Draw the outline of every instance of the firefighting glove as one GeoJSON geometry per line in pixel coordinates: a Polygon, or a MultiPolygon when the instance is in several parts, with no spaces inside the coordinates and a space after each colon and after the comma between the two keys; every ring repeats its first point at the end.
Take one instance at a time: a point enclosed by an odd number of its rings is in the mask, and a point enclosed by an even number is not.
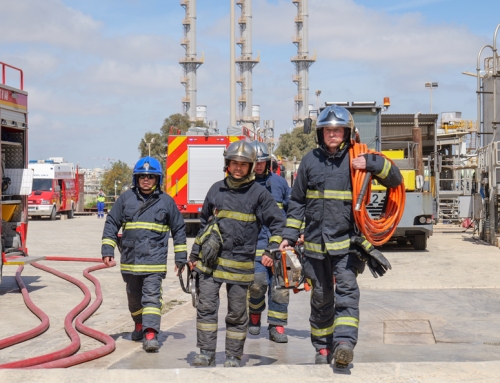
{"type": "Polygon", "coordinates": [[[385,258],[383,254],[364,238],[356,236],[352,236],[350,240],[351,240],[351,245],[354,245],[354,251],[359,258],[366,263],[374,277],[382,276],[386,273],[388,269],[392,269],[390,262],[385,258]]]}
{"type": "Polygon", "coordinates": [[[200,257],[199,259],[198,254],[196,254],[193,252],[191,252],[189,256],[189,261],[192,262],[196,262],[200,260],[200,257]]]}
{"type": "Polygon", "coordinates": [[[219,253],[222,243],[222,239],[220,235],[217,231],[213,230],[207,237],[203,243],[201,247],[201,251],[202,259],[203,263],[208,267],[213,269],[217,264],[218,257],[219,253]]]}
{"type": "Polygon", "coordinates": [[[186,263],[185,261],[175,261],[175,264],[180,274],[183,270],[186,263]]]}

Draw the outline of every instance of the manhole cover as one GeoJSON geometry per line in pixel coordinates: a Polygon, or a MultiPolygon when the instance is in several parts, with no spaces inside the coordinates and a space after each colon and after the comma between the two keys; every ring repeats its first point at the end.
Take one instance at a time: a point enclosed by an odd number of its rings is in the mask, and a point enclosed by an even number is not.
{"type": "Polygon", "coordinates": [[[424,344],[435,344],[436,342],[429,320],[392,320],[390,321],[384,321],[384,343],[387,344],[411,345],[424,344]]]}

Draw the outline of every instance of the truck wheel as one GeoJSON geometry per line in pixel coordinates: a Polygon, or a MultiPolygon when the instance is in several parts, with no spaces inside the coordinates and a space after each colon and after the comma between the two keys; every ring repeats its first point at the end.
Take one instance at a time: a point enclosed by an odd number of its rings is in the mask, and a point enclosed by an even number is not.
{"type": "Polygon", "coordinates": [[[56,209],[57,208],[53,207],[52,211],[49,217],[50,220],[56,220],[56,209]]]}
{"type": "Polygon", "coordinates": [[[416,235],[413,240],[413,246],[415,250],[425,250],[427,246],[427,237],[424,233],[424,235],[416,235]]]}
{"type": "Polygon", "coordinates": [[[68,219],[70,219],[74,218],[74,208],[72,204],[71,206],[71,210],[68,211],[67,214],[68,219]]]}
{"type": "Polygon", "coordinates": [[[396,241],[399,246],[404,246],[408,244],[408,239],[406,238],[398,238],[396,241]]]}

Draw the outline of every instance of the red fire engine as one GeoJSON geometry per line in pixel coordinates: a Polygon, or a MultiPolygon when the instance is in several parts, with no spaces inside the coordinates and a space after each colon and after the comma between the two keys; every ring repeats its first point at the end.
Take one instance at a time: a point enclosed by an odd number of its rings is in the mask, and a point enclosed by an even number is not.
{"type": "Polygon", "coordinates": [[[33,170],[33,181],[32,192],[29,196],[28,200],[29,204],[28,209],[29,216],[34,217],[48,216],[52,220],[56,220],[56,214],[65,213],[69,219],[73,218],[79,198],[79,180],[78,171],[72,163],[65,163],[63,158],[59,157],[52,157],[47,160],[35,160],[29,161],[29,168],[33,170]]]}
{"type": "Polygon", "coordinates": [[[42,259],[45,257],[27,257],[28,250],[26,246],[27,230],[28,223],[27,198],[31,191],[33,172],[28,169],[28,155],[27,146],[28,142],[27,99],[28,94],[24,90],[24,79],[22,70],[0,62],[1,74],[0,92],[1,150],[1,163],[2,187],[0,192],[1,202],[0,206],[2,221],[0,228],[2,246],[0,268],[0,282],[1,278],[3,265],[19,265],[42,259]],[[18,87],[12,87],[6,84],[6,75],[16,73],[19,77],[18,87]]]}

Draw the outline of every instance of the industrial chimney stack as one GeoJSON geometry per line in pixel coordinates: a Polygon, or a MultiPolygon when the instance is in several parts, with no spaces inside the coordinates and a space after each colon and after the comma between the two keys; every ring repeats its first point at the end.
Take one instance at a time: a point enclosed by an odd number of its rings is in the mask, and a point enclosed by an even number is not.
{"type": "Polygon", "coordinates": [[[309,89],[309,67],[316,61],[316,57],[309,56],[308,39],[308,0],[291,0],[297,7],[297,16],[295,17],[296,33],[293,38],[293,42],[297,47],[297,55],[291,58],[291,62],[295,65],[296,72],[292,79],[297,85],[298,91],[295,97],[295,114],[293,118],[294,124],[303,122],[305,118],[309,117],[309,99],[308,95],[309,89]]]}
{"type": "Polygon", "coordinates": [[[261,60],[252,57],[252,19],[251,0],[236,0],[236,4],[241,8],[241,16],[238,20],[240,31],[240,38],[237,39],[236,44],[240,46],[242,55],[234,60],[239,67],[240,75],[235,81],[241,86],[241,95],[238,100],[240,114],[238,120],[242,124],[254,132],[254,125],[260,117],[252,117],[252,71],[254,67],[261,60]]]}
{"type": "Polygon", "coordinates": [[[181,82],[184,86],[186,91],[185,97],[182,98],[183,110],[189,117],[192,126],[195,126],[197,121],[196,110],[197,81],[196,83],[197,70],[203,63],[203,57],[200,59],[197,58],[196,47],[196,0],[180,0],[180,4],[185,10],[185,17],[182,22],[184,30],[184,36],[181,40],[181,44],[185,49],[185,56],[178,61],[183,68],[183,75],[181,78],[181,82]]]}

